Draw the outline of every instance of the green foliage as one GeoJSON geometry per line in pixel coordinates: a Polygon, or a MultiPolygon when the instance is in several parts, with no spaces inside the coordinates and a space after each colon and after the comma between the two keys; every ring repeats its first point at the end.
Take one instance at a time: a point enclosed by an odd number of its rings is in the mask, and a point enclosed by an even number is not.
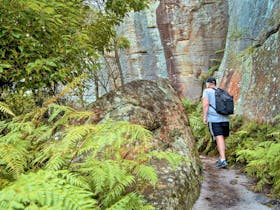
{"type": "MultiPolygon", "coordinates": [[[[5,101],[5,102],[10,109],[11,110],[13,110],[13,112],[15,115],[19,115],[30,112],[36,105],[36,103],[33,95],[29,93],[25,93],[22,91],[15,92],[3,91],[2,94],[2,96],[5,101]]],[[[40,96],[41,99],[44,96],[40,96]]]]}
{"type": "Polygon", "coordinates": [[[196,103],[188,101],[185,99],[183,99],[183,103],[186,109],[187,114],[190,122],[190,126],[194,135],[194,136],[196,143],[197,148],[200,153],[206,155],[213,155],[217,154],[215,149],[215,145],[213,140],[209,132],[208,126],[203,123],[202,112],[202,103],[196,103]]]}
{"type": "Polygon", "coordinates": [[[238,58],[243,58],[241,57],[247,56],[253,53],[254,53],[255,49],[255,47],[254,46],[250,46],[246,48],[242,53],[238,54],[238,58]]]}
{"type": "MultiPolygon", "coordinates": [[[[207,78],[211,76],[213,76],[213,75],[219,68],[221,63],[221,59],[217,58],[212,58],[214,59],[210,59],[211,63],[212,63],[207,73],[204,73],[200,75],[200,79],[204,80],[203,81],[207,78]]],[[[221,49],[214,52],[219,58],[224,53],[224,49],[221,49]]]]}
{"type": "Polygon", "coordinates": [[[272,190],[276,195],[280,196],[280,157],[280,125],[278,124],[273,126],[268,124],[259,124],[252,122],[245,124],[236,132],[230,136],[228,140],[228,144],[231,149],[229,153],[231,160],[245,165],[245,170],[249,176],[257,178],[256,190],[261,191],[264,184],[268,184],[272,186],[272,190]]]}
{"type": "Polygon", "coordinates": [[[107,11],[112,12],[121,18],[122,18],[129,12],[133,10],[134,11],[139,11],[144,9],[148,7],[148,1],[146,0],[129,0],[125,1],[121,0],[107,0],[106,3],[106,7],[107,11]]]}
{"type": "Polygon", "coordinates": [[[98,124],[90,124],[94,117],[92,112],[81,112],[66,106],[62,106],[52,103],[58,98],[54,97],[45,102],[43,108],[37,108],[25,115],[15,117],[9,122],[1,121],[0,126],[1,135],[0,140],[0,207],[7,209],[37,209],[41,208],[52,209],[153,209],[146,202],[141,193],[146,187],[155,187],[157,182],[157,173],[149,164],[153,158],[166,159],[175,169],[185,158],[172,153],[151,151],[150,137],[152,133],[140,126],[121,121],[117,122],[109,121],[98,124]]]}
{"type": "Polygon", "coordinates": [[[247,33],[248,29],[243,29],[238,27],[236,23],[232,28],[231,33],[230,31],[229,38],[232,40],[238,40],[243,38],[247,33]]]}
{"type": "Polygon", "coordinates": [[[15,116],[15,115],[10,109],[7,104],[6,104],[2,102],[0,102],[0,112],[4,113],[5,114],[12,115],[10,116],[15,116]]]}
{"type": "Polygon", "coordinates": [[[8,186],[1,191],[0,198],[0,205],[1,209],[39,209],[43,207],[46,209],[89,209],[95,209],[97,201],[92,198],[92,193],[86,183],[82,180],[78,182],[70,176],[62,171],[48,171],[40,170],[35,173],[30,172],[30,173],[20,176],[12,185],[8,186]]]}
{"type": "MultiPolygon", "coordinates": [[[[66,84],[85,71],[91,73],[98,68],[98,57],[106,50],[112,49],[112,40],[116,35],[115,26],[119,24],[127,13],[133,10],[138,11],[147,7],[147,0],[116,0],[106,1],[106,5],[103,9],[93,5],[97,1],[55,0],[44,1],[42,0],[20,0],[16,1],[2,0],[0,6],[0,77],[1,89],[7,89],[13,92],[24,91],[29,90],[36,94],[42,90],[50,95],[55,95],[58,85],[62,84],[66,84]],[[96,62],[88,62],[93,59],[96,62]]],[[[124,39],[121,47],[125,47],[129,45],[124,39]]]]}
{"type": "Polygon", "coordinates": [[[128,39],[127,38],[123,36],[119,36],[116,41],[117,47],[116,45],[117,49],[126,49],[130,47],[130,43],[128,39]]]}
{"type": "Polygon", "coordinates": [[[85,24],[85,18],[88,8],[80,2],[74,1],[50,0],[52,1],[26,0],[12,1],[4,0],[0,5],[0,35],[0,45],[1,81],[9,85],[13,85],[13,88],[19,89],[23,88],[27,89],[34,90],[44,87],[50,88],[53,83],[61,82],[65,83],[67,79],[77,75],[78,66],[86,51],[87,56],[94,56],[94,52],[92,52],[87,33],[82,28],[85,24]]]}

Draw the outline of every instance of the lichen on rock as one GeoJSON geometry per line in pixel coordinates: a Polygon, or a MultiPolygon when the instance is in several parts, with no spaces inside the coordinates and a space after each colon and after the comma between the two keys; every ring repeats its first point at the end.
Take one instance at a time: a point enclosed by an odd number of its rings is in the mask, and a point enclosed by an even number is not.
{"type": "Polygon", "coordinates": [[[90,105],[89,109],[96,113],[95,124],[109,118],[116,120],[124,120],[144,126],[153,133],[152,143],[154,148],[159,151],[171,151],[186,156],[190,161],[184,163],[174,171],[165,161],[155,160],[151,164],[156,168],[159,178],[158,184],[155,189],[150,189],[145,192],[145,196],[152,205],[159,209],[190,209],[197,198],[200,190],[200,174],[201,170],[199,158],[194,144],[194,140],[184,108],[180,99],[170,83],[167,79],[155,81],[139,80],[131,82],[120,88],[105,95],[94,103],[90,105]]]}

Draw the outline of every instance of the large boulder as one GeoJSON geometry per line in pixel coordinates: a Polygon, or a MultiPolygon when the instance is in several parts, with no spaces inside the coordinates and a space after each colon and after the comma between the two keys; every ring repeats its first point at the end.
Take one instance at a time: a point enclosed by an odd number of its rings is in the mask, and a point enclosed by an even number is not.
{"type": "Polygon", "coordinates": [[[153,143],[158,151],[170,151],[184,155],[190,159],[190,162],[183,164],[174,171],[165,161],[155,161],[153,164],[157,171],[159,176],[159,181],[156,188],[145,192],[146,196],[150,203],[160,209],[190,209],[197,198],[200,190],[200,173],[201,169],[197,151],[195,150],[194,140],[184,108],[180,99],[175,91],[167,79],[155,81],[138,80],[127,84],[123,87],[108,93],[90,106],[90,110],[96,113],[96,123],[110,118],[116,120],[124,120],[144,126],[153,133],[153,143]]]}

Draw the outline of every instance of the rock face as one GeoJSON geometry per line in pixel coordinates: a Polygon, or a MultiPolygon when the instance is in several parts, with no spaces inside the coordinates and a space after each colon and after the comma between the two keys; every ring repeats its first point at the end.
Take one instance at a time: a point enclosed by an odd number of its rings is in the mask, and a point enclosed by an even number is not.
{"type": "Polygon", "coordinates": [[[280,72],[279,56],[280,54],[279,34],[280,22],[280,0],[257,0],[253,1],[233,0],[229,0],[229,26],[224,56],[219,70],[217,75],[220,81],[220,85],[226,88],[234,95],[236,102],[236,113],[244,116],[252,120],[263,121],[273,121],[273,117],[280,113],[280,82],[279,84],[280,72]]]}
{"type": "Polygon", "coordinates": [[[198,76],[206,72],[212,67],[217,65],[222,57],[222,53],[215,53],[224,48],[228,22],[227,11],[227,1],[219,0],[195,0],[161,0],[160,3],[157,1],[152,1],[150,8],[142,12],[130,13],[123,23],[118,29],[119,34],[125,35],[131,42],[130,48],[121,54],[121,65],[126,76],[125,80],[128,82],[137,79],[146,79],[169,78],[180,95],[196,101],[200,99],[202,88],[202,83],[198,76]]]}
{"type": "Polygon", "coordinates": [[[160,78],[168,78],[166,63],[164,56],[164,50],[160,40],[160,36],[158,28],[156,22],[156,9],[158,5],[158,1],[152,1],[149,8],[145,10],[140,12],[130,13],[124,20],[123,24],[118,27],[118,34],[127,37],[130,41],[130,48],[122,52],[120,57],[122,69],[124,70],[125,77],[125,81],[128,82],[135,80],[140,79],[154,80],[160,78]]]}
{"type": "Polygon", "coordinates": [[[228,22],[227,9],[227,1],[221,0],[161,0],[157,12],[157,22],[160,32],[162,41],[164,48],[169,77],[181,96],[187,97],[188,99],[196,101],[200,99],[202,88],[202,82],[199,78],[200,75],[207,73],[210,68],[218,64],[220,59],[222,58],[222,53],[218,53],[216,52],[224,48],[228,22]]]}
{"type": "Polygon", "coordinates": [[[159,182],[156,189],[150,191],[146,194],[148,201],[159,209],[190,209],[197,198],[199,194],[200,186],[200,168],[198,154],[194,145],[194,140],[190,128],[188,120],[184,111],[184,108],[176,92],[166,78],[158,81],[146,81],[142,80],[130,82],[123,87],[107,94],[91,105],[90,109],[98,114],[96,120],[99,121],[109,118],[117,120],[125,120],[137,124],[142,125],[153,132],[153,142],[158,151],[170,151],[182,154],[189,158],[190,162],[184,164],[174,172],[166,162],[156,161],[153,164],[157,170],[159,175],[159,182]]]}
{"type": "Polygon", "coordinates": [[[203,90],[201,76],[207,73],[211,68],[221,64],[219,70],[214,74],[218,79],[219,85],[229,90],[234,96],[236,103],[235,113],[253,120],[269,122],[280,113],[280,85],[279,81],[280,75],[279,56],[280,52],[279,48],[280,0],[177,0],[160,0],[152,3],[151,8],[139,13],[131,13],[120,28],[120,32],[131,40],[131,48],[123,53],[121,57],[122,66],[125,72],[127,82],[137,79],[148,79],[169,78],[173,85],[180,95],[194,101],[199,101],[203,90]]]}

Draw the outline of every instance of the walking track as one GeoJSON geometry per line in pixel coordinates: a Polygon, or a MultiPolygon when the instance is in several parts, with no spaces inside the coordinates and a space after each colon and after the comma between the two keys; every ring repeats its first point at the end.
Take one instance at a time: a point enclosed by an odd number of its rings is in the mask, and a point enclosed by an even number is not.
{"type": "Polygon", "coordinates": [[[263,194],[259,193],[255,193],[248,190],[248,186],[253,184],[247,179],[245,175],[236,170],[228,168],[229,169],[215,169],[215,163],[216,159],[214,158],[201,156],[204,172],[203,171],[204,180],[202,185],[200,197],[194,205],[193,210],[267,210],[271,209],[276,210],[280,209],[279,205],[271,208],[264,204],[269,202],[271,200],[263,194]]]}

